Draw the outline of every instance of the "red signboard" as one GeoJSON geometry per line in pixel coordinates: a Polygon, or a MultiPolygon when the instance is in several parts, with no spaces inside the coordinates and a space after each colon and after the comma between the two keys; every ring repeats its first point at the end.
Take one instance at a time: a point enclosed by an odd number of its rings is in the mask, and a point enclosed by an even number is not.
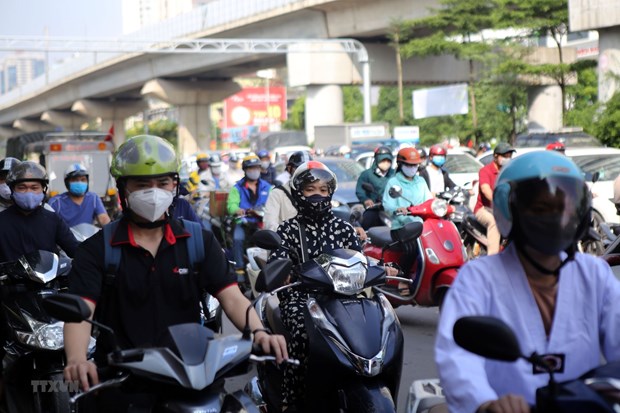
{"type": "Polygon", "coordinates": [[[249,87],[224,100],[224,128],[240,128],[248,126],[254,126],[258,127],[260,131],[269,131],[274,125],[278,125],[287,118],[286,92],[286,88],[281,86],[274,86],[270,87],[249,87]]]}

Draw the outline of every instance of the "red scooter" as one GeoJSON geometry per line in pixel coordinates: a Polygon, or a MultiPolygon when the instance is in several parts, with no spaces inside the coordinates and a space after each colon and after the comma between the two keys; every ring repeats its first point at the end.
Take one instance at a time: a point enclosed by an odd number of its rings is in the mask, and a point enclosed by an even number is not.
{"type": "MultiPolygon", "coordinates": [[[[423,223],[413,222],[398,230],[391,230],[387,227],[372,227],[367,232],[369,241],[363,248],[364,254],[380,260],[380,263],[395,263],[399,265],[404,275],[398,284],[386,285],[382,290],[394,306],[406,305],[433,306],[440,306],[446,293],[456,277],[458,271],[467,258],[457,227],[447,218],[455,209],[443,199],[431,199],[419,205],[407,207],[409,215],[417,216],[423,219],[423,223]],[[408,288],[398,288],[404,285],[408,288]]],[[[402,188],[395,186],[389,189],[389,195],[394,198],[402,197],[402,188]]]]}

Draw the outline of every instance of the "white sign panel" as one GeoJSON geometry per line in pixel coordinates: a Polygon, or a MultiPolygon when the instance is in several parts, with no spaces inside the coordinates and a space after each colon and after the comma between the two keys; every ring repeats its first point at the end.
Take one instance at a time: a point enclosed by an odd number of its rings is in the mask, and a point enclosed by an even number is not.
{"type": "Polygon", "coordinates": [[[419,126],[400,126],[398,127],[394,127],[394,131],[393,135],[396,140],[405,141],[415,142],[419,142],[420,138],[420,133],[419,126]]]}
{"type": "Polygon", "coordinates": [[[381,125],[376,125],[372,126],[364,126],[352,127],[350,130],[350,135],[352,139],[375,138],[382,138],[386,136],[386,130],[385,126],[381,125]]]}
{"type": "Polygon", "coordinates": [[[441,116],[461,114],[468,114],[468,89],[467,84],[458,84],[450,86],[431,88],[416,90],[413,93],[413,110],[414,118],[418,119],[436,116],[441,116]]]}

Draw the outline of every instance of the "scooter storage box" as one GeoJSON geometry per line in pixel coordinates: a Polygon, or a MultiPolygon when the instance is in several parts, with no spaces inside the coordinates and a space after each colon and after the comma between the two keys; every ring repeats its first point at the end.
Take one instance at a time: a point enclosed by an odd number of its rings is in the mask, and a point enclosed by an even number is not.
{"type": "Polygon", "coordinates": [[[228,192],[224,191],[212,191],[210,194],[209,210],[212,217],[222,217],[227,215],[227,206],[228,192]]]}

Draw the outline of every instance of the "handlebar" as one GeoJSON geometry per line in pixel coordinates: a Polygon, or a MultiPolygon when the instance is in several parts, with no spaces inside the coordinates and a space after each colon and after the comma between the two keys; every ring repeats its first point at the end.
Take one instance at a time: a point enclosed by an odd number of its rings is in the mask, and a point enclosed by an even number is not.
{"type": "MultiPolygon", "coordinates": [[[[267,362],[275,362],[276,358],[274,356],[264,355],[260,356],[252,354],[251,356],[250,354],[250,360],[256,362],[262,363],[267,362]]],[[[300,361],[296,359],[285,359],[284,362],[285,363],[293,365],[298,366],[300,365],[300,361]]]]}

